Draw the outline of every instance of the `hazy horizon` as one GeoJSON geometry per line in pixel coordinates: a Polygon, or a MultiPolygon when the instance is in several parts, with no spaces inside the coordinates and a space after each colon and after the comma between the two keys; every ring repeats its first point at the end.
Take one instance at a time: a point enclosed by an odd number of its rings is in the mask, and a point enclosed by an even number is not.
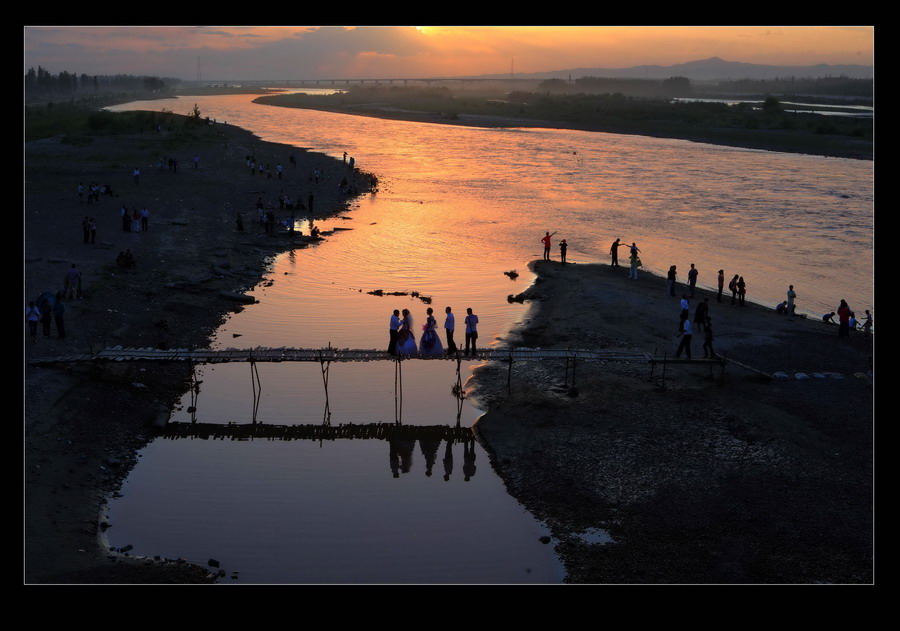
{"type": "Polygon", "coordinates": [[[190,80],[259,80],[288,79],[468,76],[505,73],[526,74],[577,68],[624,68],[643,65],[667,66],[716,57],[733,62],[784,66],[845,65],[874,66],[874,27],[866,26],[785,26],[762,27],[677,26],[459,27],[368,26],[358,27],[238,27],[24,26],[24,71],[40,66],[53,73],[66,72],[94,75],[147,75],[190,80]]]}

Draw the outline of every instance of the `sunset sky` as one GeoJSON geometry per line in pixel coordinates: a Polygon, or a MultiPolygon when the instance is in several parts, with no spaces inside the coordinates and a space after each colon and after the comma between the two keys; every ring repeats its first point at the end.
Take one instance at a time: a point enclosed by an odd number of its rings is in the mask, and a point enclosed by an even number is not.
{"type": "Polygon", "coordinates": [[[535,72],[588,67],[621,68],[644,64],[669,65],[717,56],[729,61],[777,65],[855,64],[874,66],[874,27],[799,27],[795,26],[749,27],[684,26],[552,27],[445,26],[435,27],[387,26],[343,27],[79,27],[25,26],[24,31],[24,71],[41,66],[52,73],[153,75],[191,80],[199,75],[205,80],[332,78],[401,78],[535,72]]]}

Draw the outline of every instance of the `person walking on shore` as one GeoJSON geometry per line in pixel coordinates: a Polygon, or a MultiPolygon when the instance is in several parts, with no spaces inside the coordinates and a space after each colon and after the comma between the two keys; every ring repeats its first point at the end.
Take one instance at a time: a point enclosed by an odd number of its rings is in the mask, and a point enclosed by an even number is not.
{"type": "Polygon", "coordinates": [[[444,325],[447,344],[447,354],[454,354],[458,351],[454,340],[455,320],[455,316],[452,312],[451,307],[447,306],[445,309],[446,316],[444,325]]]}
{"type": "Polygon", "coordinates": [[[637,278],[637,268],[641,266],[642,264],[638,256],[637,248],[632,248],[630,258],[629,278],[636,280],[637,278]]]}
{"type": "Polygon", "coordinates": [[[704,354],[703,358],[715,359],[716,357],[713,346],[713,342],[714,338],[711,323],[712,322],[711,318],[707,318],[705,323],[704,340],[703,346],[704,354]]]}
{"type": "Polygon", "coordinates": [[[49,338],[51,334],[52,315],[52,307],[49,299],[42,295],[38,302],[38,308],[40,312],[42,329],[43,336],[49,338]]]}
{"type": "Polygon", "coordinates": [[[611,245],[610,250],[611,262],[611,266],[614,267],[620,266],[618,264],[618,249],[620,245],[620,238],[617,238],[611,245]]]}
{"type": "Polygon", "coordinates": [[[683,330],[680,331],[681,341],[674,357],[679,358],[683,350],[685,352],[687,359],[691,359],[691,348],[692,330],[690,318],[683,318],[683,330]]]}
{"type": "Polygon", "coordinates": [[[840,305],[837,310],[837,314],[839,319],[839,326],[838,335],[841,337],[849,337],[849,329],[850,309],[847,302],[841,298],[840,305]]]}
{"type": "Polygon", "coordinates": [[[704,298],[703,301],[698,304],[695,311],[694,324],[698,333],[706,326],[706,322],[708,318],[708,298],[704,298]]]}
{"type": "Polygon", "coordinates": [[[546,232],[544,237],[541,240],[544,246],[543,260],[550,260],[551,242],[551,237],[556,234],[556,232],[552,233],[546,232]]]}
{"type": "Polygon", "coordinates": [[[564,239],[559,243],[561,260],[562,265],[566,264],[567,243],[565,239],[564,239]]]}
{"type": "Polygon", "coordinates": [[[741,307],[745,305],[746,284],[742,275],[737,282],[738,303],[741,307]]]}
{"type": "Polygon", "coordinates": [[[738,284],[739,275],[735,274],[731,281],[729,283],[729,289],[732,293],[732,299],[731,303],[733,307],[736,304],[737,300],[738,289],[737,282],[738,284]]]}
{"type": "Polygon", "coordinates": [[[724,270],[720,269],[718,272],[717,282],[718,290],[717,296],[717,300],[720,304],[722,301],[722,296],[724,285],[725,277],[724,270]]]}
{"type": "Polygon", "coordinates": [[[675,265],[671,265],[669,269],[667,275],[667,280],[666,291],[669,296],[674,297],[675,295],[675,286],[677,275],[677,269],[675,265]]]}
{"type": "Polygon", "coordinates": [[[26,321],[28,324],[32,343],[35,344],[36,340],[37,326],[41,319],[41,314],[34,301],[30,301],[29,305],[26,309],[25,316],[26,321]]]}
{"type": "Polygon", "coordinates": [[[64,339],[66,336],[64,320],[65,307],[63,303],[62,296],[58,293],[57,293],[53,308],[53,312],[57,331],[59,339],[64,339]]]}
{"type": "Polygon", "coordinates": [[[698,275],[698,271],[695,267],[694,263],[690,263],[690,269],[688,273],[689,289],[689,297],[693,299],[698,275]]]}
{"type": "Polygon", "coordinates": [[[794,290],[793,285],[789,285],[789,289],[787,292],[787,312],[788,320],[794,320],[794,312],[795,306],[794,301],[796,297],[796,294],[794,290]]]}
{"type": "Polygon", "coordinates": [[[466,327],[465,332],[465,356],[470,356],[470,345],[471,347],[471,354],[476,354],[476,347],[478,335],[477,331],[478,317],[477,315],[473,314],[472,308],[467,308],[467,315],[465,318],[465,323],[466,327]]]}
{"type": "Polygon", "coordinates": [[[76,268],[76,264],[72,263],[70,268],[66,273],[64,280],[65,292],[66,299],[77,297],[81,279],[81,272],[76,268]]]}
{"type": "Polygon", "coordinates": [[[873,319],[870,312],[867,308],[865,311],[865,317],[863,321],[862,327],[865,337],[869,337],[873,323],[873,319]]]}

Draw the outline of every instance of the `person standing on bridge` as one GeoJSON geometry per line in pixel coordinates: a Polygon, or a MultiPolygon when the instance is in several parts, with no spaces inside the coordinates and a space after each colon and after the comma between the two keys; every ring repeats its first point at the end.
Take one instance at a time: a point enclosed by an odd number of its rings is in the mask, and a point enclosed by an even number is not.
{"type": "Polygon", "coordinates": [[[465,318],[465,341],[465,356],[470,356],[470,344],[471,346],[471,353],[476,355],[476,346],[478,334],[477,332],[478,316],[474,314],[472,308],[467,308],[467,315],[465,318]]]}
{"type": "Polygon", "coordinates": [[[427,315],[426,319],[426,323],[423,328],[423,333],[420,339],[419,350],[421,355],[433,355],[442,356],[444,352],[436,331],[436,320],[434,317],[432,308],[428,307],[426,311],[427,315]]]}
{"type": "Polygon", "coordinates": [[[445,310],[446,314],[444,326],[446,335],[447,347],[447,354],[455,354],[458,350],[453,337],[455,328],[455,316],[452,312],[451,307],[447,306],[445,310]]]}
{"type": "Polygon", "coordinates": [[[398,355],[414,355],[418,353],[418,349],[413,331],[413,319],[408,309],[404,309],[402,312],[403,317],[400,324],[398,335],[398,341],[396,349],[398,355]]]}
{"type": "Polygon", "coordinates": [[[398,337],[400,326],[400,311],[395,309],[390,319],[389,328],[389,338],[388,353],[391,355],[397,355],[397,349],[398,337]]]}

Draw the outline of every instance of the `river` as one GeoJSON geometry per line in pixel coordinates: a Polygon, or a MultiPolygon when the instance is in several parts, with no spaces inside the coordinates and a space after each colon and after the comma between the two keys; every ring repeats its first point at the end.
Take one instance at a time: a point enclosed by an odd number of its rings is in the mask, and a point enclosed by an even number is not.
{"type": "MultiPolygon", "coordinates": [[[[700,271],[699,286],[713,286],[717,269],[746,277],[749,300],[775,306],[793,283],[799,311],[816,316],[834,309],[842,297],[856,310],[873,309],[874,170],[872,162],[741,149],[669,139],[551,129],[489,129],[406,122],[255,105],[247,94],[134,103],[110,109],[163,109],[187,114],[196,102],[203,115],[247,128],[263,139],[342,157],[344,152],[381,179],[379,193],[359,199],[343,217],[317,223],[324,229],[341,228],[323,245],[278,256],[255,293],[261,302],[231,317],[216,334],[212,347],[285,346],[383,348],[390,310],[408,308],[421,325],[426,305],[414,296],[371,296],[371,290],[419,292],[431,298],[440,326],[445,305],[452,306],[459,324],[467,306],[481,317],[481,345],[490,344],[528,314],[522,306],[504,299],[530,285],[527,261],[541,257],[540,236],[554,231],[554,259],[559,239],[566,238],[570,263],[607,262],[610,243],[617,237],[641,247],[644,269],[661,273],[676,263],[682,280],[692,262],[700,271]],[[513,281],[502,272],[519,271],[513,281]]],[[[543,538],[547,530],[508,495],[478,443],[421,440],[404,446],[398,475],[397,450],[382,439],[321,441],[154,440],[142,453],[140,461],[109,508],[111,546],[134,545],[133,554],[219,561],[229,583],[557,583],[563,571],[543,538]]],[[[370,423],[396,420],[394,372],[388,363],[334,364],[329,370],[327,407],[319,365],[260,365],[259,420],[275,424],[370,423]]],[[[417,362],[403,371],[403,425],[456,425],[455,373],[450,362],[417,362]]],[[[202,422],[249,422],[253,411],[251,376],[246,365],[204,367],[197,415],[202,422]]],[[[470,428],[480,411],[464,405],[459,424],[470,428]]],[[[187,399],[172,420],[188,420],[187,399]]],[[[307,190],[300,185],[286,193],[304,200],[307,190]]]]}

